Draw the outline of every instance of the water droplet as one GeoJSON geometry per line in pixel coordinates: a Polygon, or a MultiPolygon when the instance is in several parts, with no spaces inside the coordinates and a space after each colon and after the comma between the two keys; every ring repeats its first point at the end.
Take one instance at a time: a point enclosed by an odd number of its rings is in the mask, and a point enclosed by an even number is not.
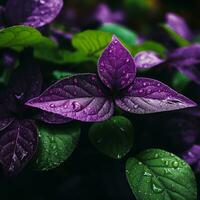
{"type": "Polygon", "coordinates": [[[143,86],[146,86],[148,84],[145,82],[144,81],[143,86]]]}
{"type": "Polygon", "coordinates": [[[51,108],[55,108],[55,104],[51,104],[49,105],[51,108]]]}
{"type": "Polygon", "coordinates": [[[119,42],[116,40],[114,40],[114,43],[117,44],[119,42]]]}
{"type": "Polygon", "coordinates": [[[92,77],[92,81],[95,81],[96,79],[96,77],[92,77]]]}
{"type": "Polygon", "coordinates": [[[130,61],[130,59],[126,59],[126,62],[129,63],[130,61]]]}
{"type": "Polygon", "coordinates": [[[154,157],[154,158],[158,158],[159,155],[156,153],[154,157]]]}
{"type": "Polygon", "coordinates": [[[74,101],[73,103],[72,101],[72,106],[74,111],[80,111],[82,108],[81,104],[78,102],[74,101]]]}
{"type": "Polygon", "coordinates": [[[125,129],[121,127],[120,128],[120,129],[123,133],[125,130],[125,129]]]}
{"type": "Polygon", "coordinates": [[[148,176],[149,177],[153,175],[147,172],[146,173],[145,171],[144,176],[148,176]]]}
{"type": "Polygon", "coordinates": [[[164,190],[158,186],[154,183],[152,183],[152,190],[156,193],[160,193],[164,190]]]}
{"type": "Polygon", "coordinates": [[[138,162],[139,165],[142,165],[142,162],[138,162]]]}
{"type": "Polygon", "coordinates": [[[169,163],[168,161],[165,161],[165,162],[166,167],[169,163]]]}
{"type": "Polygon", "coordinates": [[[109,50],[109,53],[112,53],[112,50],[109,50]]]}
{"type": "Polygon", "coordinates": [[[172,165],[174,168],[178,168],[179,164],[177,161],[173,161],[172,165]]]}
{"type": "Polygon", "coordinates": [[[139,106],[138,105],[134,105],[134,107],[136,110],[139,106]]]}

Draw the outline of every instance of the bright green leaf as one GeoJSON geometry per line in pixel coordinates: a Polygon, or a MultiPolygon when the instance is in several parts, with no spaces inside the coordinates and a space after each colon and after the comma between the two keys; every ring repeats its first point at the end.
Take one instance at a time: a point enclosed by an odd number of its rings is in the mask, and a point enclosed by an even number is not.
{"type": "Polygon", "coordinates": [[[107,32],[109,32],[116,35],[118,37],[127,45],[131,46],[135,45],[137,37],[135,33],[132,31],[123,26],[116,24],[110,23],[107,23],[103,24],[100,28],[100,30],[107,32]]]}
{"type": "Polygon", "coordinates": [[[142,51],[153,51],[162,56],[163,57],[164,57],[167,50],[163,45],[157,42],[153,41],[147,41],[143,43],[135,46],[131,49],[132,54],[135,55],[139,52],[142,51]]]}
{"type": "Polygon", "coordinates": [[[14,26],[0,30],[0,48],[23,48],[28,46],[32,46],[32,45],[37,43],[41,40],[42,36],[40,32],[37,30],[33,28],[28,26],[24,26],[20,25],[21,26],[14,26]]]}
{"type": "Polygon", "coordinates": [[[182,37],[170,28],[168,25],[164,24],[160,26],[168,33],[171,38],[172,39],[181,47],[186,46],[190,44],[190,42],[182,37]]]}
{"type": "Polygon", "coordinates": [[[189,165],[178,157],[171,153],[167,152],[163,150],[155,149],[150,149],[142,152],[134,158],[127,159],[126,168],[126,173],[128,181],[135,196],[137,200],[197,200],[197,189],[196,184],[195,177],[189,165]]]}
{"type": "Polygon", "coordinates": [[[63,71],[55,70],[53,72],[53,77],[57,80],[59,80],[63,78],[71,76],[73,74],[70,72],[63,71]]]}
{"type": "MultiPolygon", "coordinates": [[[[84,62],[89,61],[94,61],[94,58],[89,57],[80,52],[76,51],[75,52],[71,52],[67,50],[61,49],[59,47],[56,43],[51,40],[47,38],[43,38],[43,40],[35,45],[34,46],[34,54],[35,58],[49,62],[51,62],[57,64],[76,63],[84,62]],[[44,50],[45,48],[45,52],[44,50]]],[[[96,59],[95,60],[96,62],[96,59]]]]}
{"type": "Polygon", "coordinates": [[[102,153],[115,159],[119,159],[125,156],[133,146],[133,137],[134,129],[132,124],[127,118],[120,116],[115,116],[110,119],[102,122],[94,123],[91,127],[89,131],[89,137],[93,145],[102,153]]]}
{"type": "Polygon", "coordinates": [[[37,157],[34,164],[34,168],[38,170],[49,170],[59,166],[62,163],[71,155],[77,145],[80,134],[80,128],[75,127],[61,126],[52,126],[48,125],[50,126],[43,126],[39,127],[39,147],[37,157]]]}
{"type": "Polygon", "coordinates": [[[75,34],[72,39],[72,45],[81,53],[90,57],[98,57],[101,53],[104,50],[111,40],[112,36],[112,34],[100,31],[94,30],[89,30],[79,33],[75,34]]]}

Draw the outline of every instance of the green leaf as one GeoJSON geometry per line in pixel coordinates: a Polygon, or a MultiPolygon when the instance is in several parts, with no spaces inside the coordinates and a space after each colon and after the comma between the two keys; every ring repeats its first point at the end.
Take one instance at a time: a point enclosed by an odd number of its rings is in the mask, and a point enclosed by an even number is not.
{"type": "Polygon", "coordinates": [[[162,24],[161,27],[168,33],[172,40],[173,39],[180,47],[187,46],[191,43],[190,42],[182,37],[174,31],[166,24],[162,24]]]}
{"type": "Polygon", "coordinates": [[[23,48],[37,43],[41,40],[42,36],[40,32],[37,30],[33,28],[28,26],[24,26],[20,25],[21,26],[14,26],[0,30],[0,48],[23,48]]]}
{"type": "MultiPolygon", "coordinates": [[[[60,49],[58,45],[54,42],[51,40],[47,38],[43,38],[39,44],[38,42],[35,46],[34,44],[34,54],[35,58],[49,62],[56,64],[62,64],[73,63],[77,63],[89,61],[94,61],[94,59],[85,55],[82,53],[77,51],[75,52],[68,51],[63,49],[60,49]],[[45,48],[45,52],[44,50],[45,48]]],[[[96,59],[95,60],[96,62],[96,59]]]]}
{"type": "Polygon", "coordinates": [[[100,31],[94,30],[87,30],[80,33],[75,34],[72,39],[72,44],[78,51],[79,52],[90,57],[98,57],[110,42],[112,37],[112,34],[100,31]]]}
{"type": "Polygon", "coordinates": [[[127,45],[131,46],[135,45],[137,37],[135,33],[132,31],[123,26],[117,24],[111,23],[107,23],[103,24],[100,28],[100,30],[114,34],[118,37],[127,45]]]}
{"type": "Polygon", "coordinates": [[[115,116],[110,119],[102,122],[94,123],[91,127],[89,131],[89,137],[92,143],[99,151],[108,156],[115,159],[120,159],[126,155],[132,147],[133,145],[133,137],[134,129],[132,124],[127,118],[120,116],[115,116]]]}
{"type": "Polygon", "coordinates": [[[38,170],[49,170],[59,166],[62,163],[71,155],[77,145],[80,134],[80,128],[75,127],[63,126],[53,126],[47,125],[49,126],[40,126],[39,129],[39,147],[37,157],[34,164],[34,168],[38,170]]]}
{"type": "Polygon", "coordinates": [[[127,159],[126,168],[126,173],[128,181],[135,196],[137,200],[197,200],[197,189],[196,184],[195,177],[189,165],[178,157],[171,153],[158,149],[149,149],[142,152],[134,158],[127,159]]]}
{"type": "Polygon", "coordinates": [[[131,52],[134,56],[135,55],[139,52],[142,51],[153,51],[160,55],[160,56],[164,57],[166,53],[167,49],[161,44],[157,42],[153,41],[147,41],[143,43],[133,47],[131,50],[131,52]]]}
{"type": "Polygon", "coordinates": [[[72,75],[74,75],[70,72],[63,71],[55,70],[53,72],[53,77],[57,80],[59,80],[63,78],[68,77],[72,75]]]}
{"type": "Polygon", "coordinates": [[[189,84],[191,80],[186,76],[183,74],[179,72],[176,72],[173,78],[172,83],[173,88],[177,90],[177,91],[181,91],[184,90],[185,87],[189,84]]]}

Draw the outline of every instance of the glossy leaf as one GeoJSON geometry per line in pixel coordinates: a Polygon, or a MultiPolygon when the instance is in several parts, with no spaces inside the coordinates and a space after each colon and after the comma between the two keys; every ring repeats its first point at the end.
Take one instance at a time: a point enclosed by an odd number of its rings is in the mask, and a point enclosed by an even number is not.
{"type": "Polygon", "coordinates": [[[133,58],[126,48],[125,48],[117,38],[118,37],[114,36],[113,37],[111,42],[104,51],[99,59],[98,64],[98,73],[102,82],[108,87],[114,90],[119,90],[126,87],[127,86],[134,80],[136,73],[136,69],[133,58]]]}
{"type": "Polygon", "coordinates": [[[37,43],[41,40],[42,36],[40,32],[33,28],[26,26],[13,26],[8,28],[2,29],[0,31],[0,48],[10,48],[23,47],[27,47],[33,45],[37,43]]]}
{"type": "Polygon", "coordinates": [[[189,165],[178,157],[171,153],[162,150],[156,149],[149,149],[138,154],[135,158],[128,159],[126,166],[126,173],[128,181],[133,192],[137,200],[173,200],[197,200],[197,189],[196,184],[195,177],[189,165]]]}
{"type": "Polygon", "coordinates": [[[126,44],[130,46],[131,46],[135,45],[137,37],[135,33],[132,31],[123,26],[117,24],[111,23],[106,23],[104,24],[100,27],[100,31],[101,29],[102,31],[111,33],[115,35],[119,38],[126,44]]]}
{"type": "Polygon", "coordinates": [[[82,121],[102,121],[112,116],[114,108],[113,103],[111,99],[103,89],[102,90],[103,86],[97,78],[95,74],[82,74],[78,75],[75,75],[64,79],[58,82],[51,86],[38,97],[31,100],[27,103],[28,106],[39,108],[45,111],[50,112],[74,119],[82,121]]]}
{"type": "Polygon", "coordinates": [[[159,112],[174,110],[190,107],[193,107],[197,105],[195,103],[184,96],[178,93],[164,84],[156,80],[151,79],[147,78],[136,78],[133,84],[121,91],[121,96],[116,99],[116,104],[122,109],[126,111],[139,114],[143,114],[159,112]]]}
{"type": "Polygon", "coordinates": [[[75,48],[83,54],[91,57],[93,56],[97,58],[106,47],[109,43],[112,37],[113,36],[109,33],[104,32],[95,30],[88,30],[83,32],[75,34],[72,39],[72,44],[74,47],[75,48]]]}
{"type": "Polygon", "coordinates": [[[39,126],[39,139],[38,154],[36,155],[36,159],[33,164],[34,168],[38,170],[49,170],[57,167],[65,161],[66,161],[69,156],[70,158],[70,156],[74,150],[78,142],[80,134],[80,128],[76,127],[70,127],[64,126],[60,127],[43,126],[39,126]]]}
{"type": "Polygon", "coordinates": [[[55,18],[60,12],[63,5],[63,0],[12,0],[8,0],[6,6],[6,17],[8,21],[11,25],[16,25],[21,24],[31,26],[37,28],[45,25],[53,21],[55,18]]]}
{"type": "Polygon", "coordinates": [[[167,25],[165,24],[161,26],[168,34],[171,38],[172,39],[181,47],[186,46],[190,44],[190,42],[182,37],[178,34],[172,29],[167,25]]]}
{"type": "Polygon", "coordinates": [[[0,139],[0,161],[6,174],[11,175],[13,175],[19,173],[24,167],[30,159],[31,159],[35,152],[37,147],[37,141],[38,139],[37,130],[33,122],[29,120],[15,120],[14,122],[1,132],[0,139]]]}
{"type": "Polygon", "coordinates": [[[164,60],[158,57],[158,56],[155,52],[151,51],[141,51],[143,52],[139,52],[134,58],[134,61],[137,69],[139,69],[143,70],[151,68],[156,66],[164,62],[164,60]]]}
{"type": "Polygon", "coordinates": [[[92,143],[99,151],[108,156],[115,159],[120,159],[126,155],[132,147],[133,145],[133,139],[134,129],[132,124],[127,118],[120,116],[115,116],[110,119],[103,122],[94,123],[91,127],[89,131],[89,137],[92,143]]]}

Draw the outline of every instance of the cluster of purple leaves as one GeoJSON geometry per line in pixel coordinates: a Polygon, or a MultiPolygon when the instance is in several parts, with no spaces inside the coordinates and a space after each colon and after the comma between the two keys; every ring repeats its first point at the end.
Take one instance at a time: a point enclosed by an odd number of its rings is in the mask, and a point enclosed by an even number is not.
{"type": "Polygon", "coordinates": [[[134,59],[126,49],[114,35],[112,41],[104,51],[99,59],[97,66],[98,72],[98,76],[95,74],[84,74],[74,75],[57,82],[44,91],[41,95],[28,101],[26,105],[40,109],[49,112],[61,115],[61,116],[82,121],[91,122],[106,120],[112,116],[114,112],[114,103],[120,108],[125,111],[138,114],[145,114],[179,109],[196,106],[195,103],[182,95],[176,92],[164,84],[156,80],[140,77],[136,78],[136,65],[134,59]]]}
{"type": "Polygon", "coordinates": [[[36,118],[50,124],[60,124],[64,123],[69,122],[69,120],[60,116],[55,115],[51,113],[43,112],[32,112],[25,104],[26,101],[40,94],[42,87],[42,76],[39,67],[33,64],[23,64],[16,71],[11,78],[9,83],[5,90],[1,90],[0,103],[0,161],[3,167],[6,174],[12,175],[19,173],[27,163],[33,156],[37,150],[38,138],[38,131],[34,121],[36,118]]]}
{"type": "MultiPolygon", "coordinates": [[[[2,92],[0,100],[0,161],[6,173],[11,175],[19,172],[33,156],[37,149],[38,137],[37,128],[34,122],[35,119],[39,119],[45,122],[53,124],[59,123],[66,123],[74,119],[87,122],[91,122],[102,121],[110,118],[114,113],[114,109],[115,105],[127,112],[138,114],[143,114],[175,110],[190,107],[197,106],[194,102],[170,88],[166,85],[156,80],[142,77],[136,77],[136,73],[137,69],[147,69],[165,63],[170,65],[176,68],[198,83],[199,79],[199,74],[195,65],[199,63],[199,45],[195,44],[187,47],[177,49],[165,60],[158,57],[154,52],[148,51],[140,52],[133,58],[128,51],[114,35],[111,42],[101,55],[97,64],[98,74],[82,74],[74,75],[59,81],[48,88],[41,95],[42,85],[42,80],[40,72],[38,68],[29,63],[27,67],[22,66],[13,76],[6,90],[2,92]],[[35,110],[29,107],[40,108],[35,110]]],[[[19,24],[28,25],[37,28],[41,27],[52,22],[59,13],[63,5],[63,0],[32,0],[28,1],[18,0],[8,0],[6,6],[0,10],[1,15],[0,18],[1,27],[19,24]]],[[[179,17],[169,13],[167,20],[168,25],[179,34],[187,39],[191,39],[192,35],[189,30],[185,22],[179,17]]],[[[101,5],[96,12],[96,19],[103,23],[116,21],[120,21],[124,18],[121,12],[112,13],[105,5],[101,5]],[[104,12],[104,18],[101,17],[104,12]]],[[[10,61],[10,58],[5,59],[10,61]]]]}

